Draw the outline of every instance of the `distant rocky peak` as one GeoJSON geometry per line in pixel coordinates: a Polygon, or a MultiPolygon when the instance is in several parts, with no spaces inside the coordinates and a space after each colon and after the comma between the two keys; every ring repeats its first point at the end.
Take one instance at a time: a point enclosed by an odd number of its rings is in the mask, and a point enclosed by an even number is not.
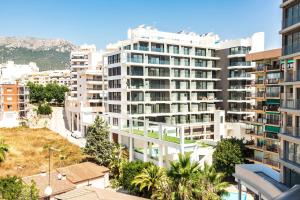
{"type": "Polygon", "coordinates": [[[25,48],[35,50],[44,50],[55,49],[56,51],[63,52],[69,52],[78,49],[78,46],[77,46],[66,40],[62,39],[45,39],[30,37],[6,37],[0,36],[0,46],[4,46],[8,48],[25,48]]]}

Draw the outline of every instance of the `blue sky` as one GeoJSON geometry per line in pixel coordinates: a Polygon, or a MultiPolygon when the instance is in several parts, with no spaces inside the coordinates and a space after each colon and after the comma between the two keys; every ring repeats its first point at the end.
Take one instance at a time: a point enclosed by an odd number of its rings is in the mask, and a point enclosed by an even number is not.
{"type": "Polygon", "coordinates": [[[128,28],[137,26],[142,24],[151,25],[163,31],[176,32],[180,30],[185,30],[200,33],[214,32],[220,35],[221,39],[231,39],[250,36],[253,32],[264,31],[266,35],[266,49],[280,47],[280,35],[278,34],[281,24],[281,11],[279,7],[281,0],[1,0],[0,23],[0,36],[29,36],[45,38],[61,38],[66,39],[76,44],[93,43],[99,48],[104,48],[106,44],[126,38],[128,28]]]}

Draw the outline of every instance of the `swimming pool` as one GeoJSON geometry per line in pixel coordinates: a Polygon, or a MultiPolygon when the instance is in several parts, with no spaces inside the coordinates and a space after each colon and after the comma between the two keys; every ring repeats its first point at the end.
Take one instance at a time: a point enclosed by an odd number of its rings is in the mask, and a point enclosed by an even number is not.
{"type": "MultiPolygon", "coordinates": [[[[229,191],[228,195],[227,195],[223,197],[222,196],[222,200],[238,200],[238,193],[230,192],[229,191]]],[[[242,193],[242,198],[240,199],[245,200],[247,199],[247,197],[246,193],[242,193]]]]}

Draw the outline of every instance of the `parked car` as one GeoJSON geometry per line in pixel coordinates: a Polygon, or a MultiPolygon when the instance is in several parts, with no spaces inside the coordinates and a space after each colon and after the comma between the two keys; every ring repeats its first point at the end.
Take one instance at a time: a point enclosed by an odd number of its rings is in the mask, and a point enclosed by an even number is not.
{"type": "Polygon", "coordinates": [[[76,131],[75,131],[71,133],[71,136],[77,139],[78,139],[82,138],[81,133],[82,132],[76,131]]]}

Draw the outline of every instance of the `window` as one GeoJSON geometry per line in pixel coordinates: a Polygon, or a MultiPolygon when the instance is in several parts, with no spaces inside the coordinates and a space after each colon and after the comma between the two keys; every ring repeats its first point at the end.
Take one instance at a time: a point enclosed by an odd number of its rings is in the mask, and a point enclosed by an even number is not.
{"type": "Polygon", "coordinates": [[[7,97],[7,99],[6,97],[7,101],[12,101],[12,97],[7,97]]]}
{"type": "Polygon", "coordinates": [[[119,79],[115,80],[109,80],[108,83],[108,87],[111,88],[121,88],[121,80],[119,79]]]}
{"type": "Polygon", "coordinates": [[[117,113],[121,113],[121,105],[109,104],[109,112],[117,113]]]}
{"type": "Polygon", "coordinates": [[[113,118],[113,124],[114,126],[118,126],[118,118],[113,118]]]}
{"type": "Polygon", "coordinates": [[[109,68],[108,71],[108,75],[111,76],[116,76],[121,75],[121,67],[119,66],[117,67],[109,68]]]}
{"type": "Polygon", "coordinates": [[[12,110],[13,106],[11,105],[7,105],[7,110],[12,110]]]}
{"type": "Polygon", "coordinates": [[[230,55],[239,54],[245,54],[249,53],[249,52],[251,49],[251,47],[237,46],[239,47],[233,47],[229,49],[229,53],[230,55]]]}
{"type": "Polygon", "coordinates": [[[120,61],[120,54],[115,54],[117,55],[108,56],[108,64],[110,64],[119,63],[120,61]]]}
{"type": "Polygon", "coordinates": [[[6,91],[9,92],[13,92],[13,89],[11,88],[7,88],[6,91]]]}
{"type": "Polygon", "coordinates": [[[195,55],[200,56],[206,56],[206,49],[204,49],[196,48],[195,51],[195,55]]]}
{"type": "Polygon", "coordinates": [[[120,101],[121,99],[121,92],[110,92],[108,93],[109,99],[110,100],[116,100],[120,101]]]}

